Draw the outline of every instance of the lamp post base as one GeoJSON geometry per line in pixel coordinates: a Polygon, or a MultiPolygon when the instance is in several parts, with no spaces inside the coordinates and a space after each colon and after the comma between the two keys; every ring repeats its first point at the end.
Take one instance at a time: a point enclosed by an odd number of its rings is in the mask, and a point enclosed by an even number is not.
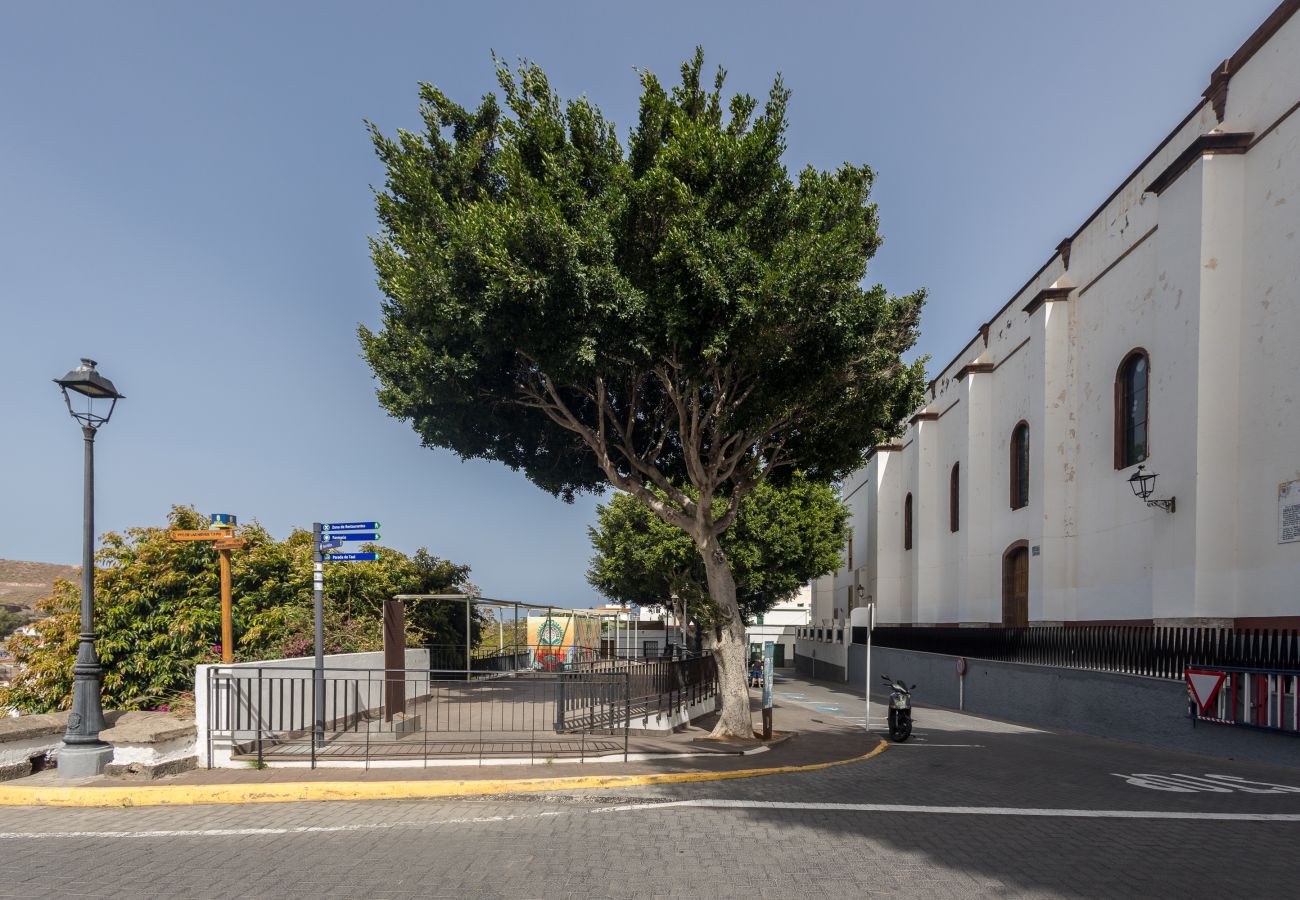
{"type": "Polygon", "coordinates": [[[74,745],[64,744],[59,749],[57,760],[57,768],[60,779],[74,779],[92,777],[102,773],[113,757],[113,747],[108,744],[88,744],[74,745]]]}

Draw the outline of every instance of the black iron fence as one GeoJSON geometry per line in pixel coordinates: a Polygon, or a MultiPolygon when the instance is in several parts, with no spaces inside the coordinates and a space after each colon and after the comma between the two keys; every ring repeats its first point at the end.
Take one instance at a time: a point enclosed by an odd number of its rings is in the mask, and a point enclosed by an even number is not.
{"type": "MultiPolygon", "coordinates": [[[[569,651],[574,659],[539,669],[546,671],[571,671],[580,666],[603,660],[681,659],[700,655],[669,644],[662,653],[647,657],[641,648],[622,648],[616,651],[611,647],[591,648],[579,648],[569,651]]],[[[533,667],[538,649],[546,650],[551,649],[541,645],[504,646],[497,654],[470,656],[470,670],[476,672],[496,672],[517,671],[533,667]]],[[[466,649],[464,645],[434,644],[423,646],[429,653],[430,669],[434,672],[465,672],[466,649]]]]}
{"type": "Polygon", "coordinates": [[[483,760],[526,757],[532,761],[562,757],[628,757],[628,734],[636,717],[671,713],[717,694],[716,663],[711,656],[672,660],[600,660],[577,664],[563,672],[508,672],[496,677],[466,679],[463,669],[444,672],[404,669],[327,669],[318,680],[311,665],[215,666],[208,670],[203,714],[209,768],[218,760],[309,762],[348,760],[369,765],[378,760],[425,766],[450,758],[483,760]]]}
{"type": "MultiPolygon", "coordinates": [[[[473,672],[507,672],[520,670],[529,667],[530,655],[526,647],[513,648],[507,647],[496,654],[483,656],[471,656],[469,669],[473,672]]],[[[426,645],[424,649],[428,650],[430,670],[434,672],[445,672],[466,671],[466,648],[462,645],[426,645]]]]}
{"type": "MultiPolygon", "coordinates": [[[[578,648],[569,652],[573,659],[544,666],[535,664],[538,648],[544,651],[551,649],[541,645],[504,646],[498,653],[489,655],[471,655],[469,669],[473,672],[505,672],[536,668],[541,671],[578,671],[592,663],[612,660],[627,661],[671,661],[706,656],[707,652],[692,651],[669,643],[659,653],[647,656],[642,648],[623,647],[617,650],[610,646],[596,648],[578,648]]],[[[464,645],[435,644],[422,647],[429,653],[429,664],[431,672],[464,672],[466,668],[466,649],[464,645]]]]}
{"type": "MultiPolygon", "coordinates": [[[[1281,630],[1145,626],[1055,626],[1020,628],[916,627],[875,627],[871,636],[876,646],[993,660],[1084,669],[1180,680],[1188,667],[1300,670],[1300,630],[1281,630]]],[[[854,643],[866,641],[866,628],[854,628],[854,643]]]]}
{"type": "Polygon", "coordinates": [[[630,676],[626,673],[566,673],[473,680],[404,669],[327,670],[319,681],[311,668],[234,666],[213,668],[208,672],[206,718],[209,768],[220,752],[235,760],[319,762],[347,760],[369,764],[378,759],[425,766],[440,758],[479,759],[526,756],[531,760],[570,756],[581,758],[619,754],[626,758],[630,676]]]}
{"type": "Polygon", "coordinates": [[[659,657],[643,659],[603,659],[571,664],[566,671],[582,674],[627,674],[629,686],[629,698],[634,716],[665,715],[684,707],[689,707],[716,696],[718,692],[717,658],[711,653],[676,658],[659,657]]]}

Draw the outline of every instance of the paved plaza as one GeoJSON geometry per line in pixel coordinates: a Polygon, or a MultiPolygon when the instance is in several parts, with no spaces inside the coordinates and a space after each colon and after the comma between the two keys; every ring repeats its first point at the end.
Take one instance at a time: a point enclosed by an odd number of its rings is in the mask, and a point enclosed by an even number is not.
{"type": "MultiPolygon", "coordinates": [[[[1300,877],[1300,770],[1150,749],[1132,744],[1043,731],[921,707],[914,739],[866,761],[810,772],[715,782],[465,800],[299,803],[124,809],[0,808],[0,897],[537,897],[1238,897],[1292,897],[1300,877]]],[[[861,723],[861,698],[846,690],[790,679],[777,684],[779,708],[845,740],[861,723]]]]}

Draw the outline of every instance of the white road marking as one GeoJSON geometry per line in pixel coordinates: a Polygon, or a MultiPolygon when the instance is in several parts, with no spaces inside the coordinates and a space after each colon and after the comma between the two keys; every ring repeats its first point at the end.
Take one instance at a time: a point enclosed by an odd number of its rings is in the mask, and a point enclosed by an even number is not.
{"type": "MultiPolygon", "coordinates": [[[[601,807],[584,811],[599,813],[635,812],[678,808],[889,813],[1078,818],[1214,821],[1300,822],[1300,813],[1238,813],[1143,810],[1107,810],[879,804],[760,801],[716,799],[695,799],[676,801],[650,802],[601,807]]],[[[146,830],[95,830],[32,832],[0,832],[0,840],[50,840],[84,838],[144,838],[229,837],[340,833],[411,828],[426,828],[440,825],[493,823],[553,817],[584,810],[576,807],[568,810],[419,821],[321,826],[146,830]]]]}
{"type": "Polygon", "coordinates": [[[1207,774],[1203,776],[1195,776],[1178,773],[1168,774],[1136,773],[1132,774],[1110,773],[1125,780],[1128,784],[1154,790],[1184,793],[1206,792],[1217,793],[1229,793],[1238,792],[1254,794],[1273,794],[1300,793],[1300,787],[1252,781],[1236,776],[1207,774]]]}
{"type": "Polygon", "coordinates": [[[712,799],[697,799],[656,803],[631,804],[601,809],[596,812],[620,812],[685,807],[720,809],[747,809],[934,814],[1082,818],[1193,820],[1200,821],[1257,821],[1300,822],[1300,813],[1230,813],[1145,810],[1107,810],[914,805],[792,802],[712,799]]]}
{"type": "Polygon", "coordinates": [[[566,811],[549,811],[540,813],[445,819],[422,822],[379,823],[330,826],[262,827],[179,830],[22,832],[0,832],[0,840],[80,838],[150,838],[257,836],[333,833],[413,827],[430,827],[439,825],[504,822],[513,820],[539,818],[563,815],[566,811]]]}

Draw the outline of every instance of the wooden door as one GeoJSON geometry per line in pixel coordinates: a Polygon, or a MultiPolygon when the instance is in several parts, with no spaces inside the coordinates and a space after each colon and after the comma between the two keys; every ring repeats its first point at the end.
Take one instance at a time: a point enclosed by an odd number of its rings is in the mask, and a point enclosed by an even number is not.
{"type": "Polygon", "coordinates": [[[1021,544],[1012,547],[1004,557],[1003,576],[1003,625],[1010,627],[1026,627],[1028,623],[1029,561],[1028,547],[1021,544]]]}

